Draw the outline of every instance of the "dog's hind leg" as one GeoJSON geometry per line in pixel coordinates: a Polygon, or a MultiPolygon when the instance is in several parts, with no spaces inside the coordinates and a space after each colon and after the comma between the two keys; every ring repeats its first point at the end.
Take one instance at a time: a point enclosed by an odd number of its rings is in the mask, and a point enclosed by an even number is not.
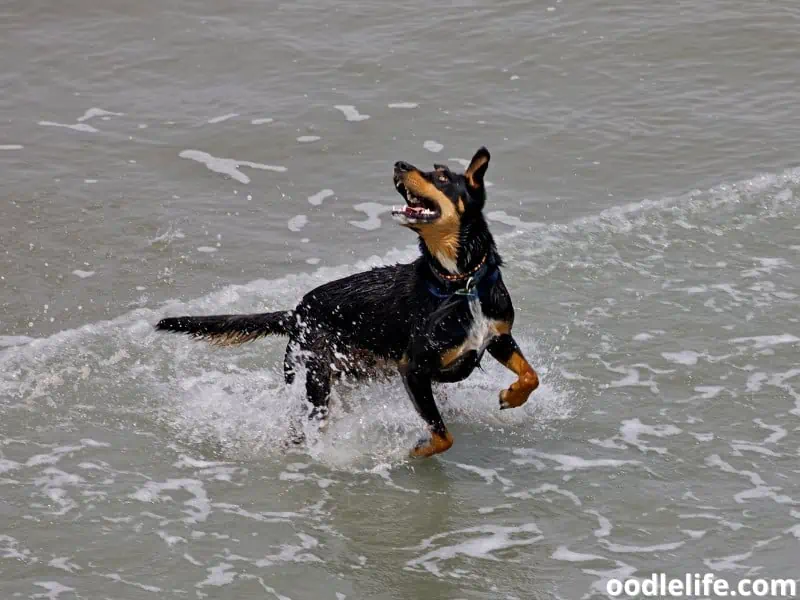
{"type": "MultiPolygon", "coordinates": [[[[287,384],[291,385],[296,378],[298,367],[304,366],[306,371],[306,398],[312,406],[308,416],[308,420],[315,421],[322,425],[328,413],[328,407],[333,373],[329,353],[323,348],[316,351],[310,350],[302,346],[293,338],[287,346],[284,359],[284,377],[287,384]]],[[[289,436],[288,443],[295,445],[303,443],[306,439],[302,424],[294,422],[289,425],[289,436]]]]}
{"type": "Polygon", "coordinates": [[[409,365],[402,365],[401,373],[405,387],[418,413],[427,424],[430,431],[430,438],[419,442],[411,452],[411,456],[422,457],[428,457],[448,450],[453,445],[453,437],[447,429],[436,405],[431,386],[431,376],[409,365]]]}
{"type": "Polygon", "coordinates": [[[287,345],[285,353],[283,366],[284,372],[284,377],[286,384],[291,385],[294,383],[296,372],[296,368],[298,360],[297,353],[298,348],[297,343],[294,339],[291,339],[287,345]]]}
{"type": "Polygon", "coordinates": [[[324,354],[322,355],[315,354],[306,359],[306,388],[307,398],[313,407],[309,415],[309,419],[316,419],[323,422],[327,416],[330,397],[332,374],[331,359],[324,354]]]}

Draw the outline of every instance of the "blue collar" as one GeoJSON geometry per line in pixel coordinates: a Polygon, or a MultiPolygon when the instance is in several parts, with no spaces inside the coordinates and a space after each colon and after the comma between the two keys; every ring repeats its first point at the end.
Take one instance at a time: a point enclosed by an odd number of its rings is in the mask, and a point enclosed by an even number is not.
{"type": "MultiPolygon", "coordinates": [[[[442,300],[459,297],[466,299],[482,297],[489,290],[498,279],[500,275],[500,270],[498,265],[484,263],[480,269],[471,276],[465,280],[454,282],[445,281],[437,276],[436,280],[430,279],[427,282],[428,291],[435,297],[442,300]]],[[[436,276],[435,270],[431,269],[434,273],[436,276]]]]}

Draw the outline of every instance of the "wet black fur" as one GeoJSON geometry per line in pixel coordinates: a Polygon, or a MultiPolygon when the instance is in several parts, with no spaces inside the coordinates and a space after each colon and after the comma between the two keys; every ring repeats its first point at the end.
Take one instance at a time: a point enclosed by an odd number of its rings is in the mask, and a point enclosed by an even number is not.
{"type": "MultiPolygon", "coordinates": [[[[441,277],[444,269],[421,240],[421,256],[411,263],[376,268],[323,284],[305,295],[294,310],[260,314],[165,318],[157,324],[156,329],[184,333],[222,343],[238,343],[274,333],[289,336],[284,366],[286,382],[293,382],[298,363],[305,364],[307,398],[313,406],[312,415],[322,417],[326,415],[331,383],[339,375],[361,375],[369,372],[376,359],[396,364],[415,407],[433,432],[443,435],[446,431],[431,390],[432,381],[453,382],[467,378],[480,362],[482,350],[466,352],[447,368],[441,366],[442,354],[465,341],[473,319],[468,297],[454,292],[464,289],[465,281],[449,282],[441,277]]],[[[448,172],[448,183],[439,182],[436,174],[447,168],[437,165],[437,171],[421,174],[436,185],[455,203],[460,197],[464,202],[457,262],[460,272],[470,272],[484,259],[483,276],[476,289],[484,316],[511,324],[515,312],[499,271],[502,261],[482,213],[486,197],[482,179],[485,166],[479,174],[479,186],[470,185],[464,175],[448,172]]],[[[517,347],[509,333],[493,338],[486,348],[497,360],[505,361],[517,347]]],[[[395,174],[414,167],[405,163],[396,163],[395,174]]]]}

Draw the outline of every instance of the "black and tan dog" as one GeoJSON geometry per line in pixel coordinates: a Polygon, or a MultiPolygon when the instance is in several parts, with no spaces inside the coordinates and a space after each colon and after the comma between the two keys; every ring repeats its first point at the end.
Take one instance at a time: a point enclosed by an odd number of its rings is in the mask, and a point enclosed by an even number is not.
{"type": "Polygon", "coordinates": [[[327,283],[306,294],[294,310],[246,315],[190,316],[162,319],[156,326],[158,330],[181,332],[222,345],[238,344],[271,334],[290,336],[284,364],[286,382],[292,383],[298,363],[305,364],[307,398],[312,405],[311,418],[325,419],[332,382],[337,376],[362,376],[379,362],[396,364],[412,402],[430,430],[430,437],[418,443],[411,454],[426,457],[447,450],[454,442],[436,406],[431,382],[456,382],[467,378],[480,362],[485,350],[517,375],[517,380],[499,394],[500,409],[522,406],[538,385],[538,375],[525,359],[511,333],[515,313],[499,269],[502,263],[482,213],[487,195],[483,179],[491,157],[488,150],[480,148],[463,174],[455,173],[443,165],[434,165],[434,170],[426,173],[405,162],[395,163],[393,183],[407,204],[392,211],[401,224],[419,234],[421,256],[410,264],[380,267],[327,283]]]}

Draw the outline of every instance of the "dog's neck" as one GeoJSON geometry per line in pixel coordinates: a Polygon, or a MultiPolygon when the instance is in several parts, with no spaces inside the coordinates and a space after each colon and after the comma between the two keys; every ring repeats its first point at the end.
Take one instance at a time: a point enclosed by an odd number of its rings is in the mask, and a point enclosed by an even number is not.
{"type": "Polygon", "coordinates": [[[500,266],[502,261],[497,251],[494,240],[482,215],[478,215],[462,223],[458,236],[458,243],[454,257],[432,251],[421,236],[419,241],[421,253],[426,261],[440,274],[455,276],[469,274],[481,266],[484,262],[490,266],[500,266]]]}

